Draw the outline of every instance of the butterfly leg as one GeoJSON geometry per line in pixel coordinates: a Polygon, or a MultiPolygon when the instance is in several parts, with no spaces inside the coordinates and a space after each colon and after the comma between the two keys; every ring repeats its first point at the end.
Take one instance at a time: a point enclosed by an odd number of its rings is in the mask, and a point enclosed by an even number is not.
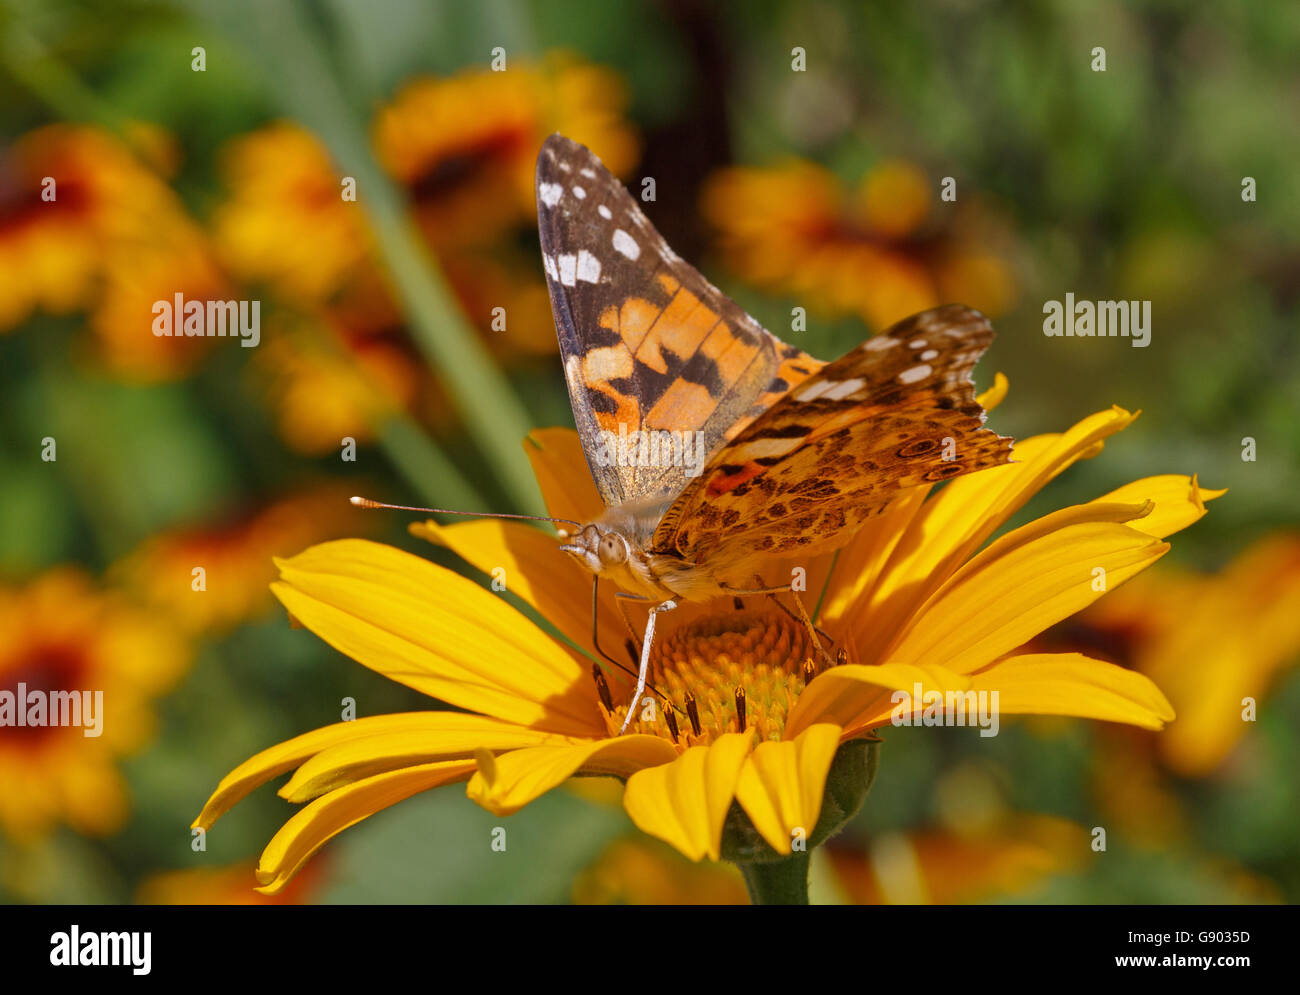
{"type": "Polygon", "coordinates": [[[723,588],[728,593],[742,596],[763,594],[770,596],[775,604],[786,614],[802,624],[808,633],[811,641],[828,666],[833,665],[830,655],[822,643],[822,639],[830,640],[829,636],[814,625],[801,600],[791,585],[772,587],[764,586],[761,577],[755,575],[755,581],[759,586],[753,589],[723,588]],[[798,610],[797,616],[779,600],[778,594],[789,593],[798,610]]]}
{"type": "Polygon", "coordinates": [[[675,609],[677,604],[669,599],[651,608],[648,617],[642,647],[637,685],[620,730],[620,735],[626,732],[638,703],[645,690],[651,648],[652,646],[657,616],[661,613],[675,609]]]}
{"type": "Polygon", "coordinates": [[[637,631],[628,614],[627,605],[628,601],[649,601],[650,599],[642,595],[618,591],[614,596],[619,607],[621,616],[629,634],[629,643],[633,650],[634,657],[640,654],[640,644],[637,631]]]}

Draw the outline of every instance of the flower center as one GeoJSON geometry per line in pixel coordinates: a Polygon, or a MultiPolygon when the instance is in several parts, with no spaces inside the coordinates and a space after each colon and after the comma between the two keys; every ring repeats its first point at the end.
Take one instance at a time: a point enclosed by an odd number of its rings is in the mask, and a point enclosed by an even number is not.
{"type": "MultiPolygon", "coordinates": [[[[709,744],[725,733],[755,730],[759,740],[780,740],[789,714],[802,689],[824,667],[803,623],[776,608],[704,616],[673,631],[657,633],[650,657],[645,697],[637,704],[629,732],[658,735],[684,746],[709,744]]],[[[629,688],[624,700],[605,712],[611,735],[618,735],[631,696],[629,688]]]]}

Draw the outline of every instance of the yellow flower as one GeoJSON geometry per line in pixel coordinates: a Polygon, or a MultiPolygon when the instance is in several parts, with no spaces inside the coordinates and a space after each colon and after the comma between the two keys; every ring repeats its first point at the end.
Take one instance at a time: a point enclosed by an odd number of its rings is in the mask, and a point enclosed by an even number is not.
{"type": "Polygon", "coordinates": [[[720,171],[706,185],[702,200],[703,213],[716,229],[723,256],[735,273],[755,285],[804,298],[811,306],[834,315],[857,314],[873,327],[883,328],[908,315],[953,300],[966,301],[993,316],[1006,311],[1016,300],[1015,280],[1005,260],[987,249],[993,224],[963,199],[960,208],[944,205],[954,218],[946,222],[931,221],[930,182],[910,163],[887,159],[865,175],[856,191],[848,191],[836,176],[814,163],[796,160],[771,168],[734,167],[720,171]]]}
{"type": "Polygon", "coordinates": [[[266,613],[274,603],[266,587],[274,577],[273,556],[356,529],[357,517],[339,484],[279,499],[270,505],[214,525],[174,530],[151,538],[113,567],[111,574],[120,585],[130,590],[138,599],[189,632],[224,629],[266,613]],[[204,590],[194,591],[192,572],[197,567],[204,568],[204,590]]]}
{"type": "MultiPolygon", "coordinates": [[[[115,761],[139,749],[152,735],[154,722],[149,702],[172,686],[188,664],[189,650],[165,623],[109,593],[95,590],[86,576],[71,567],[48,571],[21,588],[0,588],[0,695],[11,696],[15,708],[24,695],[30,705],[35,693],[52,702],[51,692],[78,692],[91,709],[80,709],[80,724],[15,726],[10,715],[0,727],[0,827],[19,840],[36,839],[61,820],[86,833],[107,834],[119,828],[127,813],[126,789],[115,761]]],[[[75,721],[79,712],[68,705],[59,712],[75,721]]]]}
{"type": "Polygon", "coordinates": [[[615,72],[554,52],[540,63],[512,62],[504,73],[473,68],[446,79],[419,79],[407,85],[379,115],[375,124],[375,141],[381,161],[410,194],[427,238],[438,248],[488,242],[509,226],[535,218],[534,181],[537,149],[548,135],[558,130],[593,149],[613,173],[621,175],[633,165],[639,148],[635,135],[623,119],[627,91],[615,72]]]}
{"type": "MultiPolygon", "coordinates": [[[[257,876],[262,888],[275,893],[326,840],[363,818],[422,790],[468,780],[468,796],[494,813],[509,815],[576,774],[626,778],[623,804],[636,825],[694,859],[721,857],[724,826],[734,801],[777,855],[818,822],[828,772],[841,744],[891,723],[894,691],[953,692],[944,705],[955,718],[970,701],[955,692],[998,691],[1000,714],[1071,715],[1159,728],[1174,715],[1157,686],[1140,674],[1078,654],[1017,653],[1028,639],[1099,598],[1098,569],[1112,588],[1148,566],[1169,548],[1163,537],[1200,519],[1209,496],[1191,477],[1149,477],[1013,530],[981,550],[986,540],[1042,486],[1078,459],[1092,456],[1135,416],[1115,407],[1087,418],[1064,433],[1027,439],[1017,445],[1017,462],[903,494],[838,553],[807,564],[808,592],[826,589],[820,623],[849,662],[826,669],[814,664],[804,629],[770,602],[685,604],[665,617],[651,660],[651,681],[673,706],[638,712],[629,735],[617,735],[630,693],[626,674],[612,670],[593,681],[589,577],[539,529],[499,520],[412,526],[413,532],[444,544],[482,572],[492,573],[566,637],[562,642],[480,585],[414,555],[370,541],[344,540],[315,546],[279,563],[282,578],[272,588],[294,619],[361,664],[464,711],[434,711],[365,718],[312,731],[258,754],[224,778],[193,825],[207,827],[241,798],[271,777],[297,769],[279,794],[304,806],[276,835],[262,855],[257,876]],[[736,690],[746,695],[742,722],[736,690]]],[[[574,432],[551,429],[533,434],[526,446],[552,515],[584,522],[601,507],[574,432]]],[[[634,660],[611,591],[600,602],[600,643],[634,660]]],[[[1002,377],[981,402],[991,408],[1006,391],[1002,377]]]]}
{"type": "Polygon", "coordinates": [[[324,146],[310,133],[291,123],[280,122],[235,140],[223,151],[223,176],[232,193],[214,215],[215,238],[225,263],[244,280],[268,283],[295,301],[320,302],[329,298],[360,265],[371,265],[371,243],[356,200],[344,200],[342,183],[324,146]]]}
{"type": "Polygon", "coordinates": [[[1300,659],[1300,536],[1280,532],[1261,539],[1237,557],[1219,574],[1203,575],[1165,567],[1100,603],[1057,638],[1091,643],[1157,681],[1168,694],[1181,718],[1155,745],[1168,768],[1186,777],[1202,777],[1214,772],[1251,727],[1243,714],[1249,698],[1258,705],[1283,667],[1300,659]]]}

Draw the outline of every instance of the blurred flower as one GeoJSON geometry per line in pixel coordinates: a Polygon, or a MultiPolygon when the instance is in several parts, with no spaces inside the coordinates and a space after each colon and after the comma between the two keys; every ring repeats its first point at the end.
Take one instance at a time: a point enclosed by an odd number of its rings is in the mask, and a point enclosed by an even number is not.
{"type": "Polygon", "coordinates": [[[950,904],[971,903],[1023,893],[1048,875],[1076,870],[1090,853],[1088,835],[1083,827],[1063,819],[1045,815],[1008,815],[994,824],[971,832],[937,829],[916,832],[881,834],[866,847],[839,837],[825,847],[841,886],[854,904],[950,904]]]}
{"type": "Polygon", "coordinates": [[[0,332],[23,322],[37,307],[59,314],[87,307],[93,299],[104,260],[104,239],[129,227],[128,215],[158,206],[160,184],[111,135],[93,128],[69,125],[52,125],[29,133],[0,154],[0,332]]]}
{"type": "Polygon", "coordinates": [[[265,614],[274,603],[267,588],[274,576],[273,557],[331,537],[355,531],[360,526],[355,509],[347,502],[352,488],[333,483],[280,499],[267,506],[221,523],[171,531],[151,538],[112,568],[114,578],[143,602],[189,632],[225,629],[265,614]],[[205,570],[205,590],[192,589],[192,571],[198,566],[205,570]]]}
{"type": "MultiPolygon", "coordinates": [[[[980,691],[997,691],[1000,714],[1064,714],[1159,728],[1174,715],[1157,687],[1140,674],[1079,654],[1016,653],[1030,638],[1096,600],[1095,569],[1106,569],[1112,589],[1154,562],[1169,548],[1162,538],[1199,520],[1207,497],[1189,477],[1149,477],[1015,529],[981,550],[986,540],[1047,482],[1078,459],[1092,456],[1134,417],[1116,407],[1086,419],[1064,434],[1034,437],[1017,444],[1017,462],[904,493],[844,548],[810,563],[808,591],[825,589],[823,627],[852,662],[821,669],[803,627],[782,611],[719,602],[685,603],[662,620],[651,657],[650,678],[665,707],[636,715],[629,735],[618,734],[630,695],[625,674],[595,670],[589,575],[538,529],[503,520],[412,526],[412,532],[445,545],[484,573],[502,570],[510,590],[590,656],[552,638],[503,600],[455,573],[393,547],[355,539],[326,543],[279,562],[282,579],[272,587],[293,618],[365,666],[466,712],[431,711],[360,719],[309,732],[251,758],[223,780],[194,824],[206,828],[259,784],[297,767],[280,795],[305,807],[288,821],[263,852],[257,879],[270,893],[280,889],[303,861],[334,835],[372,813],[428,788],[468,780],[468,796],[496,814],[509,814],[578,773],[627,778],[623,804],[638,827],[695,859],[719,857],[725,817],[734,799],[775,852],[789,853],[793,829],[817,824],[827,774],[841,744],[892,722],[898,692],[939,691],[941,707],[963,713],[980,691]],[[743,726],[735,705],[741,688],[747,700],[743,726]]],[[[575,432],[553,430],[532,435],[527,449],[552,516],[589,522],[602,508],[575,432]]],[[[600,600],[601,645],[618,648],[635,667],[635,647],[623,637],[612,591],[600,600]]],[[[980,401],[992,408],[1006,392],[1004,378],[980,401]]]]}
{"type": "Polygon", "coordinates": [[[1300,658],[1300,536],[1280,532],[1257,541],[1216,575],[1202,575],[1170,567],[1155,571],[1102,602],[1069,625],[1050,635],[1056,642],[1090,647],[1148,675],[1166,690],[1180,717],[1154,743],[1165,764],[1179,775],[1202,778],[1216,770],[1251,726],[1243,714],[1249,698],[1257,707],[1283,668],[1300,658]]]}
{"type": "Polygon", "coordinates": [[[617,839],[606,848],[593,864],[576,878],[573,888],[573,902],[581,905],[749,905],[749,898],[742,874],[731,864],[706,862],[692,862],[664,843],[642,836],[617,839]]]}
{"type": "Polygon", "coordinates": [[[1009,309],[1016,296],[1015,279],[1006,261],[987,248],[991,223],[975,205],[944,205],[945,221],[931,206],[930,183],[913,164],[895,160],[883,161],[864,176],[857,189],[849,192],[838,178],[818,164],[797,160],[771,168],[734,167],[718,172],[704,188],[702,212],[718,232],[719,246],[728,265],[742,278],[758,286],[797,296],[811,308],[835,315],[856,314],[878,329],[911,314],[944,303],[963,302],[994,316],[1009,309]]]}
{"type": "Polygon", "coordinates": [[[190,650],[163,619],[125,603],[117,594],[96,589],[82,572],[70,567],[50,570],[19,588],[0,588],[0,694],[13,697],[13,707],[20,710],[24,691],[29,701],[37,694],[49,701],[47,719],[52,718],[54,692],[102,694],[101,710],[90,717],[96,706],[92,696],[90,712],[68,706],[68,715],[83,724],[14,726],[11,714],[0,727],[0,827],[18,840],[41,836],[60,820],[81,832],[100,835],[114,832],[125,819],[128,808],[125,784],[117,768],[118,759],[141,748],[153,735],[152,699],[169,690],[188,666],[190,650]]]}
{"type": "Polygon", "coordinates": [[[308,314],[277,312],[272,319],[276,333],[258,352],[254,367],[263,383],[281,435],[292,449],[310,455],[339,452],[345,438],[354,438],[360,445],[374,439],[376,426],[393,413],[416,409],[423,393],[432,389],[408,340],[397,331],[357,326],[335,309],[308,314]]]}
{"type": "Polygon", "coordinates": [[[0,161],[0,332],[15,326],[40,307],[57,314],[85,308],[94,311],[91,324],[106,362],[116,372],[149,380],[183,374],[210,340],[196,337],[157,337],[152,332],[155,301],[172,301],[178,292],[193,300],[226,299],[226,288],[202,232],[189,218],[181,202],[150,166],[170,168],[174,156],[168,135],[145,125],[131,126],[132,148],[108,133],[91,127],[53,125],[25,135],[0,161]]]}
{"type": "Polygon", "coordinates": [[[158,872],[146,878],[137,889],[136,903],[146,905],[311,905],[324,884],[323,868],[325,861],[321,858],[308,864],[289,886],[275,895],[262,894],[250,887],[249,878],[254,868],[251,862],[216,868],[199,868],[158,872]]]}
{"type": "Polygon", "coordinates": [[[157,301],[173,305],[177,294],[186,302],[224,301],[235,297],[216,264],[202,233],[187,219],[178,215],[159,221],[149,243],[120,244],[104,264],[103,289],[90,325],[97,338],[102,359],[112,372],[131,379],[147,381],[167,380],[185,375],[217,339],[208,336],[158,335],[153,333],[157,301]]]}
{"type": "Polygon", "coordinates": [[[445,79],[419,79],[405,86],[375,120],[375,140],[380,158],[390,173],[408,189],[427,238],[439,249],[491,241],[506,228],[535,219],[534,180],[537,151],[546,136],[558,130],[593,149],[614,173],[622,175],[635,163],[638,141],[623,117],[627,91],[616,72],[555,52],[540,63],[512,62],[506,72],[472,69],[445,79]]]}
{"type": "Polygon", "coordinates": [[[359,267],[372,265],[370,239],[357,201],[343,199],[343,184],[324,146],[315,136],[292,123],[280,122],[232,141],[222,153],[222,174],[231,194],[213,216],[215,235],[223,260],[242,280],[267,283],[295,302],[320,303],[330,298],[359,267]]]}

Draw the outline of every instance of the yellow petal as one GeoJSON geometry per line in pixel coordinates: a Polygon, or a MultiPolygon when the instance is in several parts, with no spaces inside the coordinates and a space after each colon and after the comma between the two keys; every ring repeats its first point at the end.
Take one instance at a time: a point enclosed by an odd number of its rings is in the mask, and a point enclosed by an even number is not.
{"type": "MultiPolygon", "coordinates": [[[[535,528],[514,522],[488,520],[445,526],[432,521],[411,524],[411,533],[449,548],[486,575],[500,567],[505,588],[524,600],[572,641],[596,656],[592,638],[591,575],[558,548],[558,540],[535,528]]],[[[614,597],[614,584],[601,585],[598,613],[602,649],[621,656],[627,632],[614,597]]]]}
{"type": "Polygon", "coordinates": [[[797,736],[818,723],[831,723],[856,732],[867,728],[861,717],[865,715],[888,718],[893,710],[893,692],[906,692],[910,700],[932,692],[966,691],[971,685],[970,677],[954,673],[941,666],[921,666],[910,664],[858,665],[849,664],[836,667],[819,675],[803,691],[790,714],[784,734],[788,737],[797,736]]]}
{"type": "Polygon", "coordinates": [[[1126,525],[1102,522],[1070,525],[984,560],[968,572],[962,572],[919,611],[885,654],[887,659],[924,664],[936,664],[962,674],[973,671],[1012,651],[1057,622],[1077,612],[1152,563],[1169,550],[1168,544],[1126,525]]]}
{"type": "Polygon", "coordinates": [[[1154,503],[1153,512],[1141,521],[1132,523],[1134,528],[1158,538],[1164,538],[1189,526],[1203,517],[1206,511],[1204,502],[1222,496],[1227,490],[1208,490],[1200,487],[1195,476],[1169,474],[1144,478],[1125,485],[1097,499],[1094,503],[1150,501],[1154,503]]]}
{"type": "Polygon", "coordinates": [[[1160,689],[1144,674],[1077,653],[1058,654],[1024,654],[1006,658],[972,676],[971,690],[998,693],[997,710],[1003,714],[1062,715],[1125,723],[1156,730],[1175,718],[1174,710],[1160,689]]]}
{"type": "Polygon", "coordinates": [[[720,859],[721,835],[727,812],[735,795],[736,782],[750,748],[751,735],[729,732],[707,746],[691,747],[670,763],[636,772],[628,781],[623,800],[624,808],[641,831],[665,841],[693,860],[720,859]]]}
{"type": "Polygon", "coordinates": [[[669,763],[676,758],[677,752],[667,740],[651,735],[629,735],[564,745],[547,745],[516,750],[493,758],[488,763],[481,762],[467,789],[469,798],[495,814],[509,815],[563,782],[580,770],[584,773],[626,777],[643,768],[669,763]]]}
{"type": "Polygon", "coordinates": [[[574,520],[585,524],[598,518],[604,511],[604,504],[596,488],[577,433],[569,428],[534,429],[525,440],[524,447],[551,516],[574,520]]]}
{"type": "Polygon", "coordinates": [[[258,753],[231,772],[221,781],[191,828],[208,829],[235,804],[265,782],[298,766],[321,751],[353,741],[387,733],[397,733],[418,735],[423,732],[434,734],[446,721],[445,716],[449,714],[429,711],[376,716],[338,723],[303,734],[258,753]]]}
{"type": "Polygon", "coordinates": [[[976,397],[976,401],[983,407],[986,412],[990,412],[1000,405],[1007,395],[1009,390],[1009,383],[1004,374],[998,371],[995,375],[994,383],[991,387],[976,397]]]}
{"type": "Polygon", "coordinates": [[[303,624],[335,648],[373,670],[431,696],[470,710],[522,725],[570,735],[604,735],[604,727],[591,678],[566,650],[503,600],[457,574],[401,550],[378,543],[353,539],[320,544],[286,560],[277,560],[283,578],[271,588],[289,611],[303,624]]]}
{"type": "Polygon", "coordinates": [[[1078,459],[1092,457],[1101,451],[1105,438],[1126,427],[1136,416],[1117,407],[1086,418],[1061,435],[1042,435],[1016,442],[1012,455],[1015,462],[953,479],[925,504],[894,551],[869,601],[858,602],[845,615],[849,625],[848,638],[858,646],[860,660],[881,660],[884,646],[921,604],[1014,513],[1043,486],[1078,459]]]}
{"type": "Polygon", "coordinates": [[[568,743],[569,738],[477,715],[449,712],[431,713],[440,720],[426,728],[382,732],[326,748],[301,765],[290,780],[277,793],[290,802],[302,803],[348,783],[389,770],[451,759],[469,759],[477,749],[503,751],[550,743],[568,743]]]}
{"type": "Polygon", "coordinates": [[[791,853],[794,838],[809,839],[819,818],[827,774],[840,741],[841,727],[828,723],[820,723],[808,727],[793,740],[767,741],[757,746],[742,768],[736,787],[736,797],[749,816],[754,826],[773,848],[781,853],[791,853]]]}
{"type": "Polygon", "coordinates": [[[475,768],[473,760],[429,764],[382,773],[331,792],[315,800],[296,813],[276,834],[263,852],[256,873],[261,886],[257,890],[265,894],[274,894],[280,891],[299,868],[329,839],[372,814],[425,790],[466,779],[475,768]]]}
{"type": "Polygon", "coordinates": [[[855,608],[871,604],[873,592],[890,557],[908,531],[908,527],[922,508],[931,488],[927,486],[916,486],[908,489],[897,497],[878,515],[868,520],[841,551],[835,562],[821,620],[829,633],[837,637],[842,634],[841,620],[848,620],[851,626],[855,608]]]}

